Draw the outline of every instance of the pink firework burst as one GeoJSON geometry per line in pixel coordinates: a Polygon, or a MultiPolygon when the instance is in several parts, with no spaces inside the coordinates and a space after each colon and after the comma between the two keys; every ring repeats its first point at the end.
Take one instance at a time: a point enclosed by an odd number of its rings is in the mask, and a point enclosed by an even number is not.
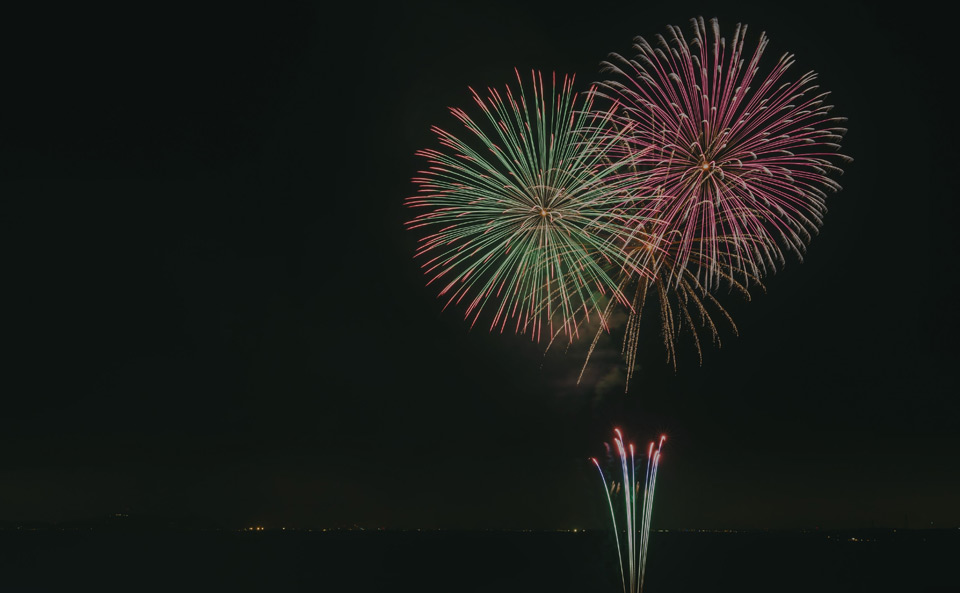
{"type": "Polygon", "coordinates": [[[640,38],[635,39],[636,56],[631,60],[613,53],[603,69],[611,77],[600,85],[602,94],[620,105],[622,121],[632,127],[620,147],[633,158],[638,195],[655,196],[639,205],[641,221],[658,220],[652,254],[670,249],[674,265],[660,271],[668,285],[675,285],[692,274],[704,290],[713,290],[731,278],[763,278],[784,263],[786,251],[801,257],[812,236],[822,224],[827,193],[841,188],[829,175],[843,172],[834,162],[852,160],[838,153],[845,118],[830,116],[826,93],[817,88],[813,71],[792,79],[787,74],[795,59],[786,53],[763,75],[760,62],[769,40],[763,33],[749,58],[745,50],[746,26],[737,25],[729,43],[722,37],[716,19],[709,21],[710,31],[702,18],[693,19],[693,36],[688,41],[678,27],[669,26],[667,39],[657,34],[655,46],[640,38]]]}

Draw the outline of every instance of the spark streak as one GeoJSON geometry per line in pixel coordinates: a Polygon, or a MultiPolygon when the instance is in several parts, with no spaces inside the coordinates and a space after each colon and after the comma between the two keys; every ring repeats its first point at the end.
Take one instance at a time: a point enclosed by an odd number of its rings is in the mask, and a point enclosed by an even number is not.
{"type": "Polygon", "coordinates": [[[642,497],[638,498],[641,484],[636,481],[636,464],[634,447],[632,443],[626,446],[620,429],[615,429],[614,443],[619,459],[622,482],[608,481],[597,459],[590,458],[598,470],[603,484],[615,537],[622,584],[624,593],[639,593],[643,591],[647,553],[649,546],[649,534],[657,472],[661,456],[661,450],[667,436],[662,435],[656,445],[652,440],[649,444],[644,475],[642,497]],[[619,488],[624,493],[623,519],[618,522],[613,495],[619,488]],[[620,526],[625,526],[626,555],[620,541],[620,526]],[[638,500],[640,504],[640,514],[638,515],[638,500]]]}

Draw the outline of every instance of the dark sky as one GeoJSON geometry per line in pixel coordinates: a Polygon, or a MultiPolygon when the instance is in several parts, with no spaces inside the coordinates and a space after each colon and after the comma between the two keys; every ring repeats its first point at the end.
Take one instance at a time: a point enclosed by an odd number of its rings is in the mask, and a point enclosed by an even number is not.
{"type": "Polygon", "coordinates": [[[641,443],[667,432],[653,524],[664,528],[738,528],[960,526],[960,413],[953,374],[958,362],[956,294],[957,136],[953,20],[914,1],[886,13],[869,4],[831,2],[532,4],[492,1],[463,6],[349,3],[340,17],[318,8],[240,7],[219,11],[167,4],[7,12],[3,17],[0,189],[4,204],[4,426],[0,434],[0,521],[93,519],[115,512],[210,519],[224,525],[467,528],[563,528],[601,526],[605,520],[601,488],[587,457],[600,454],[615,425],[641,443]],[[575,73],[585,89],[609,51],[628,53],[634,35],[651,36],[697,15],[718,18],[725,33],[739,20],[771,36],[769,54],[796,53],[795,75],[814,68],[849,128],[843,152],[855,157],[803,264],[792,260],[751,303],[728,301],[741,335],[722,329],[723,348],[706,348],[702,367],[686,341],[677,373],[664,363],[655,325],[649,322],[640,367],[628,396],[615,381],[616,357],[598,357],[581,386],[575,384],[583,349],[550,351],[524,337],[470,330],[459,309],[444,311],[412,257],[416,237],[402,227],[421,148],[435,146],[430,125],[455,126],[446,107],[471,105],[468,89],[513,82],[513,68],[575,73]]]}

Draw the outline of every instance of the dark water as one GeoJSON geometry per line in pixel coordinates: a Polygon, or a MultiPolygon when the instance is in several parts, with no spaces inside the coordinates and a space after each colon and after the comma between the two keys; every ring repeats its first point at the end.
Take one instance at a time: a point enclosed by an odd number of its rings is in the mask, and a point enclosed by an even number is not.
{"type": "MultiPolygon", "coordinates": [[[[618,567],[611,533],[449,532],[256,532],[198,531],[168,532],[26,531],[0,531],[0,591],[302,591],[593,592],[620,592],[618,567]]],[[[653,533],[644,590],[650,593],[709,591],[903,591],[960,591],[960,529],[947,531],[795,533],[653,533]]]]}

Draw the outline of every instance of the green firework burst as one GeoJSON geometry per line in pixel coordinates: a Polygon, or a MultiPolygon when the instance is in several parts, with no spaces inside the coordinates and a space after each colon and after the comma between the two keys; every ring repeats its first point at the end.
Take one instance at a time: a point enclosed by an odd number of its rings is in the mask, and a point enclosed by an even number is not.
{"type": "Polygon", "coordinates": [[[529,332],[535,339],[561,331],[574,339],[579,321],[589,317],[608,296],[630,306],[619,287],[623,274],[647,274],[624,249],[636,227],[637,196],[631,195],[632,179],[617,173],[626,165],[611,149],[630,131],[613,123],[613,111],[593,110],[593,89],[582,95],[573,91],[574,78],[565,76],[559,88],[555,75],[548,90],[540,73],[532,72],[532,90],[528,95],[518,71],[519,95],[507,86],[504,93],[490,88],[486,100],[471,88],[474,100],[483,117],[477,120],[459,107],[450,110],[466,130],[459,136],[434,126],[442,150],[427,149],[417,152],[430,163],[414,180],[420,191],[406,201],[408,206],[424,210],[407,223],[410,228],[431,231],[420,239],[417,252],[430,284],[438,285],[446,304],[464,303],[467,317],[474,325],[485,309],[492,310],[490,330],[512,326],[519,334],[529,332]]]}

